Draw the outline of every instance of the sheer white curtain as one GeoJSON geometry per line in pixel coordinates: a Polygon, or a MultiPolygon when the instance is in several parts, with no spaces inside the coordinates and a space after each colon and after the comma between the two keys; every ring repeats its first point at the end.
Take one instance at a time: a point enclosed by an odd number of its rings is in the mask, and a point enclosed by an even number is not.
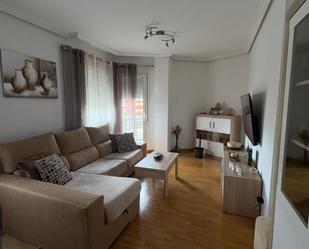
{"type": "Polygon", "coordinates": [[[122,80],[123,81],[122,88],[122,96],[121,121],[122,119],[121,130],[123,132],[134,132],[134,135],[136,142],[140,143],[145,141],[146,136],[146,132],[145,125],[147,120],[148,108],[148,85],[149,71],[153,68],[146,66],[137,66],[136,71],[135,83],[133,88],[129,85],[129,81],[128,77],[124,74],[122,80]]]}
{"type": "Polygon", "coordinates": [[[141,73],[137,73],[138,68],[136,64],[120,64],[114,63],[114,80],[116,96],[116,117],[117,115],[116,130],[118,132],[133,132],[136,142],[140,143],[144,141],[144,133],[145,111],[145,89],[147,81],[147,75],[141,73]]]}
{"type": "MultiPolygon", "coordinates": [[[[144,95],[143,83],[142,78],[137,75],[134,90],[134,97],[132,97],[132,93],[130,88],[127,84],[123,84],[122,93],[122,132],[133,132],[136,142],[143,142],[144,140],[144,95]]],[[[123,82],[128,82],[125,78],[123,82]]]]}
{"type": "Polygon", "coordinates": [[[114,99],[113,88],[113,74],[112,63],[105,60],[94,55],[88,55],[86,61],[86,98],[85,121],[85,126],[99,126],[104,124],[109,123],[111,130],[113,130],[115,119],[114,99]]]}

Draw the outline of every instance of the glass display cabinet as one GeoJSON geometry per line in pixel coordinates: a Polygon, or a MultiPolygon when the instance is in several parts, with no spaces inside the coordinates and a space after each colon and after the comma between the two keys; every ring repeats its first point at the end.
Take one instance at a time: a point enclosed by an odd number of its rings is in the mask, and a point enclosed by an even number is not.
{"type": "Polygon", "coordinates": [[[294,18],[295,21],[290,23],[288,58],[286,83],[283,118],[283,130],[285,133],[282,138],[281,158],[281,162],[283,166],[283,171],[281,189],[300,218],[306,226],[308,225],[309,207],[309,117],[309,16],[307,12],[298,18],[294,18]]]}

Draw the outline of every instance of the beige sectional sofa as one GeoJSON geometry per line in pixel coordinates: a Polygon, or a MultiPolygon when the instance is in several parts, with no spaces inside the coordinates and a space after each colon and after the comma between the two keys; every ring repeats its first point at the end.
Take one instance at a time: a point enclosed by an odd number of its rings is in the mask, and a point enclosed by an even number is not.
{"type": "Polygon", "coordinates": [[[134,165],[145,156],[145,144],[143,150],[139,149],[135,151],[124,153],[113,152],[109,135],[109,127],[106,125],[98,128],[83,128],[58,134],[49,133],[16,142],[0,144],[0,158],[4,173],[0,175],[0,205],[2,209],[4,232],[15,237],[46,249],[99,249],[108,248],[130,221],[139,213],[139,195],[141,187],[139,180],[120,176],[129,176],[134,170],[134,165]],[[70,170],[73,179],[63,186],[43,182],[18,176],[23,174],[18,168],[17,162],[28,157],[42,153],[48,155],[55,153],[59,154],[70,170]]]}

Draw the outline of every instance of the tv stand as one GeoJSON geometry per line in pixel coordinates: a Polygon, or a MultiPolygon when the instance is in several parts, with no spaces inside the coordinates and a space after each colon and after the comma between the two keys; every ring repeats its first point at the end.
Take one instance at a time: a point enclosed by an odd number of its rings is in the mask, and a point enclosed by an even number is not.
{"type": "Polygon", "coordinates": [[[257,198],[262,196],[262,180],[260,175],[257,170],[252,170],[252,168],[247,165],[247,152],[244,150],[235,150],[224,148],[224,157],[222,161],[222,173],[221,177],[222,187],[223,212],[245,216],[255,218],[260,215],[261,206],[257,198]],[[229,154],[230,152],[234,152],[239,155],[240,161],[233,164],[233,160],[230,159],[229,154]],[[236,164],[241,170],[241,175],[238,175],[235,171],[234,173],[229,166],[231,162],[232,165],[236,164]]]}

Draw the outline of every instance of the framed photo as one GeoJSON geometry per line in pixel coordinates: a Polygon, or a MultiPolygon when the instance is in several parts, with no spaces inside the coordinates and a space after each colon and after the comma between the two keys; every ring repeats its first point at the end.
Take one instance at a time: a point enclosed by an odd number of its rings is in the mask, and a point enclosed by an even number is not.
{"type": "Polygon", "coordinates": [[[12,51],[8,50],[0,50],[1,77],[1,81],[3,89],[3,93],[5,97],[39,98],[58,98],[57,80],[56,63],[51,61],[44,60],[12,51]]]}

